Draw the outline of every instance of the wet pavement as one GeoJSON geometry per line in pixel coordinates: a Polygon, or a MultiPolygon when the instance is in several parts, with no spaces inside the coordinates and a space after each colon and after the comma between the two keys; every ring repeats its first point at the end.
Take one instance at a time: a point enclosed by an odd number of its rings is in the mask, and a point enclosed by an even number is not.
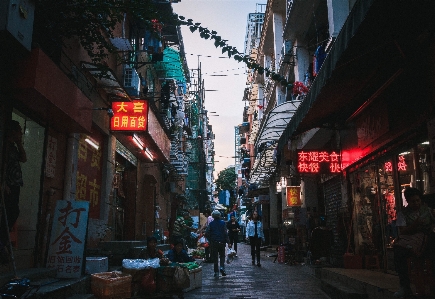
{"type": "Polygon", "coordinates": [[[250,246],[243,243],[238,246],[238,258],[235,258],[230,264],[226,264],[226,268],[227,276],[214,277],[213,267],[213,263],[202,263],[202,287],[189,291],[184,294],[184,299],[210,299],[215,298],[238,299],[282,299],[330,299],[320,288],[320,280],[314,277],[314,273],[310,267],[305,265],[292,265],[280,264],[277,262],[273,263],[275,257],[267,257],[277,253],[270,251],[261,251],[261,268],[251,265],[250,246]]]}

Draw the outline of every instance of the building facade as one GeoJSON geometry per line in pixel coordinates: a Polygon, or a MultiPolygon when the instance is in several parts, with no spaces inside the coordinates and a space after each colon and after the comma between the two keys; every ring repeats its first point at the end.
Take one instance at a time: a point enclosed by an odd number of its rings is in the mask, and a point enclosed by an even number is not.
{"type": "Polygon", "coordinates": [[[393,269],[391,241],[396,235],[395,220],[397,212],[406,204],[402,195],[402,190],[410,185],[422,191],[428,204],[432,205],[433,188],[431,148],[433,109],[433,27],[430,23],[429,12],[433,12],[434,4],[423,1],[412,7],[391,1],[268,1],[257,60],[258,64],[285,78],[291,88],[257,73],[254,78],[263,90],[264,109],[255,143],[255,159],[251,173],[251,182],[270,189],[271,206],[274,193],[278,198],[276,208],[280,218],[278,238],[282,242],[294,242],[301,251],[306,253],[310,245],[310,232],[315,226],[319,216],[325,216],[327,225],[334,235],[328,257],[333,265],[344,266],[343,253],[350,251],[366,256],[378,256],[383,269],[393,269]],[[257,164],[273,168],[255,168],[258,159],[267,161],[268,150],[273,153],[271,163],[257,164]]]}
{"type": "MultiPolygon", "coordinates": [[[[11,119],[17,120],[23,128],[23,143],[29,159],[22,166],[24,184],[20,196],[20,216],[11,234],[18,268],[41,267],[46,266],[52,228],[58,201],[88,202],[87,240],[81,240],[89,250],[97,248],[101,241],[145,240],[147,236],[154,235],[161,240],[171,228],[170,224],[180,210],[186,207],[186,180],[190,161],[185,141],[192,137],[192,128],[196,126],[196,120],[188,115],[192,109],[189,93],[190,74],[186,61],[180,28],[175,25],[163,25],[156,21],[145,24],[128,14],[113,30],[113,37],[106,37],[113,48],[103,65],[94,63],[80,43],[80,37],[74,36],[64,40],[63,46],[54,45],[44,29],[44,16],[40,7],[31,3],[20,11],[16,10],[11,0],[0,8],[1,17],[0,34],[2,42],[0,50],[1,75],[0,82],[0,128],[2,183],[5,179],[5,124],[11,119]]],[[[161,16],[172,16],[171,2],[155,4],[161,16]]],[[[212,146],[208,145],[208,160],[213,155],[212,146]]],[[[199,137],[204,138],[210,130],[201,131],[199,137]]],[[[199,175],[205,182],[206,170],[199,175]]],[[[206,119],[202,128],[208,128],[206,119]]]]}

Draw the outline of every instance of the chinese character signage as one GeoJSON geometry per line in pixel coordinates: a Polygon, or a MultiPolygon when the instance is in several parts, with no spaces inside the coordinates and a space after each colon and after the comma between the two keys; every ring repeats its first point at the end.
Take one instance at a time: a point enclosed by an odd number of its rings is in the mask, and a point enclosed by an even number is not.
{"type": "Polygon", "coordinates": [[[56,160],[57,146],[57,139],[51,136],[48,136],[47,146],[46,159],[46,164],[45,173],[46,177],[53,178],[55,177],[56,160]]]}
{"type": "MultiPolygon", "coordinates": [[[[398,157],[397,168],[398,171],[407,171],[407,164],[404,156],[403,155],[399,155],[398,157]]],[[[384,163],[384,170],[387,172],[392,172],[393,170],[393,165],[391,161],[388,161],[384,163]]]]}
{"type": "Polygon", "coordinates": [[[286,188],[286,198],[287,206],[300,206],[302,205],[300,193],[301,187],[299,186],[289,186],[287,187],[286,188]]]}
{"type": "Polygon", "coordinates": [[[54,214],[50,243],[47,262],[47,268],[55,268],[57,271],[57,277],[62,278],[76,278],[81,276],[83,264],[85,240],[87,227],[89,203],[82,201],[71,201],[61,200],[57,202],[54,214]]]}
{"type": "Polygon", "coordinates": [[[78,151],[77,171],[76,188],[76,200],[89,201],[89,218],[96,219],[100,218],[101,189],[102,183],[103,157],[102,156],[104,139],[102,135],[95,132],[92,135],[92,140],[99,145],[98,150],[85,141],[89,138],[86,134],[81,134],[80,137],[78,151]]]}
{"type": "Polygon", "coordinates": [[[341,166],[340,155],[338,151],[325,151],[307,150],[302,151],[298,151],[298,161],[297,166],[299,173],[332,173],[341,173],[341,166]]]}
{"type": "Polygon", "coordinates": [[[148,126],[148,102],[144,100],[136,100],[129,102],[112,102],[112,109],[114,114],[111,120],[111,131],[146,131],[148,126]]]}

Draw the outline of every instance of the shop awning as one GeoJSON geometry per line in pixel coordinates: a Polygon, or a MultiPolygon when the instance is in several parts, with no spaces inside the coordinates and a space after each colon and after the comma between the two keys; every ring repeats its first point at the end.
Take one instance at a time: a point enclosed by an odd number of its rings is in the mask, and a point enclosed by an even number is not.
{"type": "Polygon", "coordinates": [[[250,184],[256,184],[260,187],[264,187],[268,186],[268,181],[270,177],[274,172],[276,167],[273,157],[275,149],[274,147],[270,147],[263,150],[255,160],[254,164],[251,171],[250,184]]]}
{"type": "Polygon", "coordinates": [[[75,133],[81,132],[89,134],[92,130],[92,102],[86,95],[71,79],[61,68],[57,65],[39,48],[35,48],[21,61],[16,65],[15,74],[12,87],[14,97],[28,108],[32,110],[35,115],[44,120],[51,126],[62,132],[75,133]]]}
{"type": "Polygon", "coordinates": [[[294,101],[285,102],[273,108],[267,115],[264,119],[261,126],[259,130],[258,137],[256,140],[256,147],[265,142],[272,142],[274,143],[278,141],[287,125],[299,106],[302,101],[301,99],[298,99],[294,101]]]}
{"type": "Polygon", "coordinates": [[[432,2],[419,0],[410,7],[408,3],[389,0],[368,0],[356,2],[353,8],[329,52],[305,99],[300,105],[291,119],[278,142],[278,151],[281,151],[292,137],[313,128],[320,127],[332,128],[345,127],[349,118],[361,107],[385,88],[400,75],[407,64],[412,64],[411,59],[404,54],[407,48],[401,48],[407,39],[415,40],[417,36],[421,36],[428,27],[433,28],[432,14],[435,10],[432,2]]]}
{"type": "Polygon", "coordinates": [[[82,63],[82,67],[88,71],[95,79],[97,82],[98,87],[102,88],[109,94],[111,94],[121,98],[125,98],[128,101],[130,101],[130,98],[125,90],[116,77],[112,70],[109,69],[104,71],[99,68],[99,67],[94,65],[90,63],[82,63]]]}
{"type": "Polygon", "coordinates": [[[179,52],[172,48],[168,47],[163,50],[163,62],[157,62],[154,66],[159,75],[160,78],[168,78],[174,79],[180,82],[185,82],[185,77],[184,72],[183,65],[181,61],[179,52]]]}

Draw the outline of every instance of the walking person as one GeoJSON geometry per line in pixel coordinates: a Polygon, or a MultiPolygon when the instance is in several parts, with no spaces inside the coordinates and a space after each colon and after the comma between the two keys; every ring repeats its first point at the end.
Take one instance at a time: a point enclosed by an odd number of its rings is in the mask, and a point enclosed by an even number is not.
{"type": "MultiPolygon", "coordinates": [[[[204,224],[202,226],[198,232],[198,233],[203,234],[205,234],[205,232],[209,224],[213,221],[213,216],[212,218],[210,210],[205,210],[203,214],[206,219],[204,224]]],[[[211,257],[211,250],[209,244],[205,247],[205,262],[208,263],[212,262],[211,257]]],[[[207,242],[209,242],[208,239],[207,242]]]]}
{"type": "Polygon", "coordinates": [[[237,251],[238,235],[240,231],[240,226],[235,217],[234,213],[232,213],[230,217],[230,221],[227,222],[227,226],[229,238],[229,241],[233,248],[236,253],[236,255],[235,255],[237,258],[237,251]]]}
{"type": "Polygon", "coordinates": [[[206,230],[206,236],[210,242],[211,250],[211,257],[214,264],[214,277],[219,277],[219,270],[222,276],[226,276],[225,265],[225,251],[226,243],[231,248],[229,241],[226,225],[224,221],[220,219],[221,215],[219,211],[216,210],[212,212],[212,216],[214,220],[209,224],[206,230]]]}
{"type": "Polygon", "coordinates": [[[252,265],[255,265],[255,256],[257,259],[257,266],[261,268],[260,257],[260,252],[261,242],[265,241],[262,223],[257,211],[254,211],[252,215],[251,219],[248,223],[246,229],[246,239],[250,241],[251,249],[252,265]]]}

